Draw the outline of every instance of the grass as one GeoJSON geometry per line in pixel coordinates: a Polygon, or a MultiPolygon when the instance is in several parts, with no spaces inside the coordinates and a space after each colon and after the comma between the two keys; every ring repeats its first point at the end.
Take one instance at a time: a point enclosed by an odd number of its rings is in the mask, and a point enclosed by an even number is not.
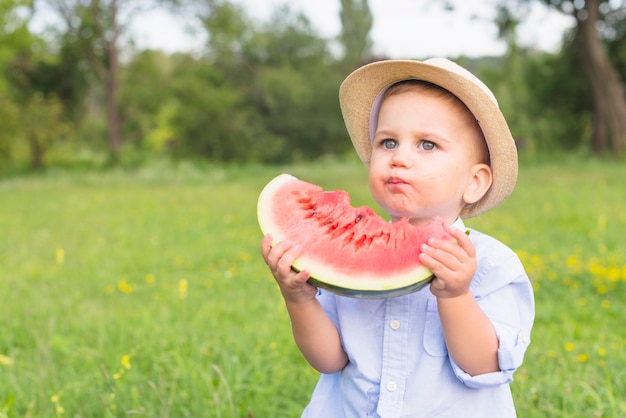
{"type": "MultiPolygon", "coordinates": [[[[260,232],[256,223],[255,202],[262,185],[283,170],[325,187],[349,190],[355,205],[373,204],[367,190],[365,169],[356,162],[325,161],[294,167],[228,166],[201,168],[183,164],[176,167],[156,166],[141,170],[74,173],[61,171],[0,181],[0,417],[117,417],[133,415],[155,417],[298,417],[317,380],[317,375],[304,361],[292,341],[287,315],[276,287],[259,254],[260,232]]],[[[626,417],[626,335],[622,311],[626,303],[626,254],[622,243],[626,226],[624,164],[566,159],[558,163],[522,163],[517,190],[503,206],[466,223],[495,236],[519,252],[536,289],[537,315],[531,347],[512,387],[519,417],[626,417]]]]}

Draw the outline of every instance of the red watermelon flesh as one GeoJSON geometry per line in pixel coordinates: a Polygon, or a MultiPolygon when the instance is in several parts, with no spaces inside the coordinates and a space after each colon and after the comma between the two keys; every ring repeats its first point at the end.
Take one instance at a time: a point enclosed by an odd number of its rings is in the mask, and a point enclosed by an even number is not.
{"type": "Polygon", "coordinates": [[[310,273],[312,283],[340,294],[357,297],[387,297],[405,294],[419,289],[430,282],[433,274],[419,262],[420,245],[432,237],[451,239],[442,218],[436,218],[426,225],[418,227],[411,224],[406,218],[392,223],[380,217],[368,206],[351,207],[349,194],[344,191],[324,191],[321,187],[298,179],[288,174],[281,174],[268,183],[259,196],[257,214],[262,233],[273,235],[273,244],[285,240],[301,246],[302,254],[294,263],[293,268],[299,271],[306,268],[310,273]]]}

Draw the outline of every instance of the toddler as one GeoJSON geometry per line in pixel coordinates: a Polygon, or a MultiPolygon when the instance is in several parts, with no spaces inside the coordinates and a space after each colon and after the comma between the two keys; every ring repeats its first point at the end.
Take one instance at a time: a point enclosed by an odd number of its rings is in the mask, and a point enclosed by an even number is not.
{"type": "Polygon", "coordinates": [[[261,244],[263,256],[278,284],[290,316],[294,338],[305,359],[322,374],[302,417],[331,418],[354,417],[512,417],[516,415],[509,385],[528,347],[534,316],[533,290],[521,263],[513,251],[495,239],[472,229],[468,236],[462,219],[479,215],[503,202],[512,193],[517,177],[517,149],[506,122],[491,91],[470,72],[448,60],[437,58],[425,61],[391,60],[367,64],[350,74],[340,87],[340,103],[346,126],[357,153],[369,170],[369,188],[376,202],[388,213],[392,222],[406,217],[414,225],[423,225],[437,215],[445,220],[455,241],[432,239],[422,246],[421,262],[436,275],[430,286],[404,296],[376,299],[359,299],[340,296],[308,284],[308,271],[295,272],[290,267],[301,252],[296,242],[280,242],[271,248],[271,237],[266,235],[261,244]]]}

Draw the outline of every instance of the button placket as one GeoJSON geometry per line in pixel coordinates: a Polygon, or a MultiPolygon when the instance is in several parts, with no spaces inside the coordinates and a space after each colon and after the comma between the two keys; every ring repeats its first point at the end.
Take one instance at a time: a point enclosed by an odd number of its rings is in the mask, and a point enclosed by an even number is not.
{"type": "Polygon", "coordinates": [[[381,416],[400,416],[403,405],[406,365],[406,348],[408,341],[408,330],[402,323],[407,320],[410,309],[410,297],[405,296],[386,300],[385,307],[385,328],[383,334],[383,358],[380,388],[380,397],[376,412],[381,416]]]}

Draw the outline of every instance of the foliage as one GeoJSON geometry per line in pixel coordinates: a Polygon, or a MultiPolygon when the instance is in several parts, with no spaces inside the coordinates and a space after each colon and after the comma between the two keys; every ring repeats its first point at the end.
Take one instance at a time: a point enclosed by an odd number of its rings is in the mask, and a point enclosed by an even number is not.
{"type": "MultiPolygon", "coordinates": [[[[549,7],[573,18],[575,25],[573,31],[573,40],[576,44],[575,56],[589,86],[589,101],[592,106],[592,114],[589,147],[592,152],[599,155],[610,153],[621,158],[626,154],[626,87],[613,62],[618,60],[610,56],[607,45],[619,38],[626,12],[624,1],[594,0],[576,2],[555,0],[541,0],[545,7],[549,7]]],[[[508,29],[519,21],[520,13],[511,12],[513,8],[525,11],[520,14],[528,14],[529,6],[535,0],[524,0],[512,1],[504,0],[499,2],[498,8],[504,12],[499,14],[499,27],[508,29]]]]}
{"type": "Polygon", "coordinates": [[[509,53],[503,61],[479,60],[475,64],[493,90],[521,152],[531,156],[547,155],[552,156],[561,152],[585,151],[589,147],[592,111],[589,99],[589,88],[577,62],[576,49],[572,46],[567,46],[561,54],[538,54],[517,52],[509,53]]]}
{"type": "Polygon", "coordinates": [[[590,91],[589,86],[580,68],[577,51],[573,43],[564,47],[563,53],[552,55],[539,55],[529,57],[524,77],[524,83],[527,88],[527,94],[531,96],[536,106],[527,106],[527,115],[535,124],[536,140],[533,145],[536,151],[548,151],[589,149],[592,126],[591,121],[593,110],[589,101],[590,91]]]}
{"type": "Polygon", "coordinates": [[[166,134],[171,130],[169,121],[171,112],[169,109],[175,107],[175,101],[170,90],[175,70],[175,57],[171,57],[162,52],[148,50],[139,52],[122,70],[120,76],[120,81],[124,85],[129,87],[121,90],[119,97],[120,111],[123,116],[122,123],[122,132],[126,141],[142,148],[144,140],[151,143],[145,144],[148,149],[162,151],[161,147],[174,139],[172,134],[166,134]],[[162,136],[166,136],[155,143],[147,138],[149,137],[162,136]]]}
{"type": "Polygon", "coordinates": [[[13,138],[18,129],[18,125],[17,121],[19,110],[17,106],[11,101],[0,96],[0,120],[6,121],[2,130],[0,130],[0,162],[4,166],[10,164],[13,157],[12,153],[13,143],[13,138]]]}
{"type": "Polygon", "coordinates": [[[33,41],[33,36],[28,29],[28,25],[30,14],[24,16],[23,11],[28,9],[30,2],[27,0],[3,0],[0,5],[0,95],[5,94],[10,85],[6,77],[10,75],[7,66],[19,55],[20,51],[24,51],[28,49],[33,41]]]}
{"type": "Polygon", "coordinates": [[[55,98],[46,98],[39,94],[34,94],[23,109],[18,117],[18,121],[23,127],[22,132],[28,144],[31,164],[33,169],[42,169],[44,166],[46,153],[52,142],[64,136],[68,133],[68,127],[62,118],[62,104],[55,98]]]}
{"type": "Polygon", "coordinates": [[[249,107],[240,91],[223,81],[223,76],[215,67],[206,65],[202,62],[184,60],[188,64],[177,67],[177,71],[174,75],[173,96],[177,101],[179,109],[172,118],[172,124],[179,140],[175,143],[177,155],[204,155],[216,161],[227,161],[249,158],[250,152],[263,151],[254,145],[255,129],[248,109],[249,107]]]}
{"type": "Polygon", "coordinates": [[[373,24],[373,17],[367,0],[341,0],[341,9],[340,16],[342,25],[342,29],[339,37],[344,50],[343,59],[347,68],[356,68],[372,55],[372,40],[370,34],[373,24]]]}
{"type": "MultiPolygon", "coordinates": [[[[372,16],[367,0],[346,0],[341,2],[342,31],[336,40],[320,38],[305,15],[293,12],[288,4],[278,8],[266,22],[254,21],[238,3],[227,0],[190,1],[186,0],[165,0],[119,5],[116,1],[68,0],[51,2],[64,24],[51,27],[37,36],[29,31],[28,22],[34,12],[30,1],[12,0],[0,4],[0,112],[6,127],[0,134],[0,155],[5,173],[13,167],[37,166],[26,149],[27,128],[17,117],[39,94],[44,100],[42,105],[61,106],[61,120],[68,128],[49,140],[43,152],[50,154],[40,160],[54,163],[83,165],[82,155],[104,154],[113,142],[110,130],[119,114],[120,163],[141,164],[155,155],[221,161],[280,163],[344,154],[350,147],[338,105],[337,91],[346,74],[370,59],[372,16]],[[182,13],[185,19],[196,19],[207,35],[206,48],[200,53],[165,54],[159,51],[135,51],[121,34],[137,12],[154,6],[182,13]],[[114,47],[120,50],[119,70],[112,67],[114,47]],[[71,147],[62,135],[72,132],[71,147]]],[[[508,55],[470,60],[460,57],[457,61],[466,64],[494,90],[522,151],[533,155],[578,150],[589,152],[593,132],[594,110],[587,80],[583,77],[579,50],[570,38],[565,38],[564,49],[552,55],[518,48],[515,31],[530,0],[518,0],[498,8],[497,21],[501,36],[509,43],[508,55]]],[[[603,29],[607,48],[616,69],[625,70],[624,13],[606,13],[603,29]]]]}
{"type": "Polygon", "coordinates": [[[612,23],[608,31],[609,35],[607,41],[607,48],[618,73],[622,77],[622,81],[626,84],[626,4],[621,10],[613,12],[607,19],[612,23]]]}
{"type": "MultiPolygon", "coordinates": [[[[252,23],[239,8],[227,2],[211,2],[209,12],[200,15],[211,34],[206,55],[194,56],[187,54],[167,55],[157,51],[141,51],[122,67],[119,74],[120,93],[118,102],[121,116],[122,133],[127,145],[132,145],[133,152],[162,153],[178,158],[191,156],[207,158],[216,161],[284,161],[304,156],[313,157],[346,149],[347,145],[338,148],[336,138],[345,135],[337,105],[336,94],[340,80],[332,65],[326,43],[314,35],[305,16],[292,14],[288,8],[278,10],[271,21],[262,26],[252,23]]],[[[89,137],[80,140],[94,142],[91,126],[93,119],[102,120],[96,126],[106,124],[100,107],[89,107],[78,133],[89,137]]],[[[98,101],[104,93],[100,88],[91,93],[98,101]]]]}
{"type": "Polygon", "coordinates": [[[0,9],[0,15],[6,22],[4,38],[8,41],[0,48],[4,53],[5,60],[0,64],[6,84],[4,88],[0,88],[0,112],[5,128],[0,134],[0,160],[4,160],[7,166],[13,165],[16,155],[24,155],[29,161],[30,167],[36,170],[44,167],[47,152],[54,142],[58,141],[69,132],[69,126],[66,121],[66,111],[60,98],[65,85],[62,81],[68,74],[60,75],[57,57],[47,51],[44,39],[35,36],[28,31],[28,24],[30,16],[23,13],[29,3],[13,1],[3,5],[6,9],[0,9]]]}
{"type": "MultiPolygon", "coordinates": [[[[267,167],[252,165],[192,165],[186,162],[154,164],[140,169],[78,172],[53,169],[45,173],[0,181],[0,294],[5,295],[0,309],[0,417],[97,417],[134,415],[156,417],[298,417],[319,376],[304,362],[293,341],[287,315],[277,288],[259,254],[260,235],[255,214],[256,197],[264,184],[279,172],[288,172],[326,187],[349,190],[354,205],[375,205],[367,190],[367,172],[356,158],[344,163],[328,159],[312,164],[267,167]]],[[[505,242],[520,255],[534,283],[537,311],[531,346],[511,388],[521,418],[598,416],[616,418],[626,415],[626,377],[623,366],[626,361],[626,336],[623,332],[623,306],[626,301],[626,259],[622,244],[626,220],[621,199],[626,192],[622,166],[612,162],[574,159],[548,163],[522,162],[519,184],[511,198],[500,207],[466,223],[505,242]]]]}

